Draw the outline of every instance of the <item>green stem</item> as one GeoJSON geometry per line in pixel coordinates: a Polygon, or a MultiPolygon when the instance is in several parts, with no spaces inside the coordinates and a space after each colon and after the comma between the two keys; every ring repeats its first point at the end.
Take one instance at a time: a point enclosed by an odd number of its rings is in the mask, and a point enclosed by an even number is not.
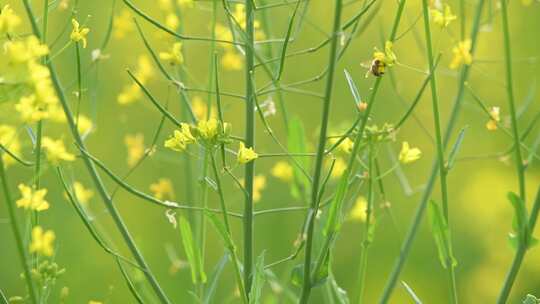
{"type": "MultiPolygon", "coordinates": [[[[254,141],[255,129],[255,102],[254,97],[255,92],[254,83],[252,79],[254,71],[254,9],[252,0],[245,0],[246,36],[245,60],[246,60],[245,74],[246,92],[246,100],[245,113],[246,125],[245,140],[246,146],[254,148],[255,140],[254,141]]],[[[246,290],[250,290],[252,282],[253,260],[253,237],[254,233],[253,230],[254,226],[253,219],[253,180],[254,176],[255,162],[251,161],[246,164],[245,169],[245,189],[247,193],[245,200],[244,213],[244,283],[246,290]]]]}
{"type": "Polygon", "coordinates": [[[510,40],[509,26],[507,8],[507,1],[501,1],[502,6],[501,7],[503,32],[505,57],[506,79],[506,86],[508,98],[511,121],[513,135],[514,139],[516,168],[519,182],[519,190],[520,196],[524,204],[526,202],[525,173],[525,168],[524,168],[520,145],[520,139],[516,111],[513,84],[510,40]]]}
{"type": "MultiPolygon", "coordinates": [[[[412,243],[415,238],[428,201],[434,188],[435,182],[439,172],[439,166],[438,161],[435,161],[432,167],[430,176],[420,202],[418,206],[413,219],[400,250],[400,254],[389,277],[379,303],[383,304],[388,302],[397,282],[405,262],[409,255],[412,243]]],[[[465,86],[470,72],[470,66],[467,65],[462,68],[458,85],[458,90],[443,139],[443,148],[446,148],[450,139],[460,112],[462,102],[465,90],[465,86]]],[[[471,42],[472,40],[471,53],[474,54],[475,47],[480,26],[480,20],[485,0],[480,0],[477,5],[475,17],[471,34],[471,42]]]]}
{"type": "Polygon", "coordinates": [[[4,154],[0,153],[0,177],[2,181],[2,186],[4,194],[5,202],[6,203],[13,232],[15,238],[20,261],[23,267],[25,280],[27,285],[32,303],[36,304],[38,303],[35,289],[33,284],[31,275],[30,271],[30,267],[27,262],[25,252],[23,241],[21,234],[12,199],[9,189],[8,183],[3,160],[3,155],[4,154]]]}
{"type": "MultiPolygon", "coordinates": [[[[150,270],[142,254],[135,243],[122,218],[112,201],[92,161],[85,155],[83,155],[83,160],[92,179],[100,195],[106,206],[129,249],[140,266],[145,269],[144,274],[160,300],[161,303],[170,303],[170,301],[161,288],[161,287],[150,270]]],[[[69,106],[68,101],[57,74],[49,58],[46,58],[47,66],[49,70],[52,82],[67,119],[68,124],[73,137],[77,145],[83,149],[87,150],[83,141],[77,129],[73,114],[69,106]]],[[[24,5],[29,19],[31,23],[34,35],[40,38],[41,36],[39,29],[37,26],[35,17],[30,4],[29,0],[23,0],[24,5]]]]}
{"type": "MultiPolygon", "coordinates": [[[[438,95],[437,90],[436,76],[434,72],[430,79],[432,97],[432,104],[437,154],[437,161],[439,169],[440,183],[442,200],[443,212],[447,225],[449,225],[448,197],[447,172],[444,157],[444,149],[442,141],[440,116],[438,95]]],[[[427,0],[423,0],[423,14],[426,42],[426,48],[430,71],[434,71],[434,59],[432,47],[432,43],[429,13],[429,6],[427,0]]],[[[457,295],[457,290],[455,284],[455,273],[453,264],[451,260],[445,262],[449,272],[450,299],[452,303],[456,304],[458,300],[457,295]]],[[[452,244],[447,244],[450,249],[452,244]]],[[[449,239],[448,242],[452,242],[449,239]]]]}
{"type": "Polygon", "coordinates": [[[329,58],[329,65],[325,93],[324,98],[320,132],[313,181],[311,196],[310,213],[311,215],[307,224],[306,250],[304,260],[304,279],[301,296],[300,303],[307,303],[310,295],[312,286],[311,277],[311,271],[313,244],[315,225],[315,215],[319,207],[319,186],[325,152],[328,123],[333,90],[335,69],[337,57],[337,50],[339,30],[341,26],[342,0],[336,0],[335,5],[334,20],[329,58]]]}
{"type": "Polygon", "coordinates": [[[360,259],[360,264],[358,278],[358,283],[357,285],[359,289],[358,294],[357,303],[363,303],[363,299],[365,287],[366,275],[367,268],[368,262],[368,252],[371,242],[371,236],[370,236],[372,223],[371,222],[374,200],[374,179],[375,171],[373,168],[374,161],[373,150],[373,144],[370,142],[368,155],[369,159],[368,164],[368,201],[366,213],[366,218],[364,230],[364,234],[363,239],[361,244],[362,248],[360,259]]]}

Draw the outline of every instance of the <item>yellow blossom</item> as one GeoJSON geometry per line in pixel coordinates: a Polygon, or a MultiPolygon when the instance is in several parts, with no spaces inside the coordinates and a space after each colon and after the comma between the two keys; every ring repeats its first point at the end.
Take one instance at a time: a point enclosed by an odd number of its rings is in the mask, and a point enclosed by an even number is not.
{"type": "Polygon", "coordinates": [[[85,188],[81,182],[75,181],[73,184],[73,191],[76,198],[78,202],[82,204],[84,206],[86,206],[90,200],[94,195],[94,193],[92,190],[88,189],[85,188]]]}
{"type": "MultiPolygon", "coordinates": [[[[149,79],[153,77],[154,73],[151,62],[147,56],[143,55],[138,58],[137,67],[134,73],[135,77],[143,84],[146,84],[149,79]]],[[[136,83],[131,83],[133,84],[126,85],[120,93],[117,98],[117,102],[122,105],[130,104],[134,102],[142,97],[142,92],[140,88],[136,83]]]]}
{"type": "MultiPolygon", "coordinates": [[[[208,109],[207,105],[202,99],[200,96],[194,96],[191,101],[191,106],[193,113],[197,119],[198,120],[203,120],[207,119],[208,115],[208,109]]],[[[215,112],[211,110],[212,114],[215,112]]]]}
{"type": "Polygon", "coordinates": [[[239,148],[237,155],[237,159],[240,164],[244,164],[258,158],[258,154],[250,147],[251,148],[246,148],[244,143],[240,141],[239,148]]]}
{"type": "Polygon", "coordinates": [[[19,112],[22,121],[29,123],[33,123],[48,117],[48,112],[40,106],[34,94],[30,95],[21,97],[18,103],[14,107],[17,112],[19,112]]]}
{"type": "MultiPolygon", "coordinates": [[[[12,153],[17,156],[20,154],[20,148],[21,148],[19,140],[17,136],[17,132],[15,127],[9,125],[5,125],[1,124],[0,127],[0,144],[10,151],[12,153]]],[[[2,153],[2,159],[6,167],[16,162],[16,160],[6,153],[2,153]]]]}
{"type": "Polygon", "coordinates": [[[218,130],[218,122],[215,118],[211,118],[207,120],[200,120],[197,125],[197,126],[199,133],[203,139],[210,140],[214,138],[217,134],[218,130]]]}
{"type": "Polygon", "coordinates": [[[262,175],[256,175],[253,180],[253,202],[257,202],[260,201],[262,194],[261,195],[262,190],[266,187],[266,177],[262,175]]]}
{"type": "Polygon", "coordinates": [[[442,28],[446,27],[453,21],[457,19],[457,17],[453,14],[449,5],[448,4],[444,4],[444,10],[432,9],[430,9],[430,11],[431,17],[434,23],[442,28]]]}
{"type": "Polygon", "coordinates": [[[490,120],[486,123],[486,128],[490,131],[494,131],[498,129],[498,124],[500,121],[500,108],[498,107],[491,107],[489,111],[490,116],[490,120]]]}
{"type": "Polygon", "coordinates": [[[184,7],[193,7],[194,5],[194,0],[177,0],[178,5],[184,7]]]}
{"type": "Polygon", "coordinates": [[[175,130],[172,137],[166,140],[164,144],[165,147],[175,151],[184,151],[187,147],[187,145],[195,142],[195,139],[191,132],[189,125],[185,123],[181,123],[180,130],[175,130]]]}
{"type": "MultiPolygon", "coordinates": [[[[236,4],[235,9],[233,13],[233,17],[243,30],[247,29],[246,28],[246,21],[245,5],[241,3],[237,3],[239,4],[236,4]]],[[[255,30],[255,38],[260,40],[265,38],[264,32],[260,29],[261,25],[259,21],[254,19],[253,26],[255,30]]]]}
{"type": "Polygon", "coordinates": [[[104,302],[91,300],[87,303],[90,304],[104,304],[102,303],[104,302]]]}
{"type": "Polygon", "coordinates": [[[47,46],[43,44],[41,44],[38,38],[32,35],[25,40],[8,41],[4,45],[5,58],[7,59],[7,64],[12,66],[16,64],[27,63],[33,60],[38,59],[43,56],[48,54],[49,50],[47,46]]]}
{"type": "Polygon", "coordinates": [[[416,148],[410,148],[409,143],[407,142],[403,142],[402,144],[402,148],[399,154],[399,161],[405,164],[411,163],[421,158],[422,153],[420,149],[416,148]]]}
{"type": "Polygon", "coordinates": [[[472,63],[472,56],[470,52],[472,43],[470,39],[468,39],[457,43],[459,44],[452,49],[453,57],[449,67],[452,69],[457,69],[460,65],[464,64],[469,65],[472,63]]]}
{"type": "Polygon", "coordinates": [[[271,171],[271,173],[273,176],[286,182],[291,181],[293,178],[293,168],[285,161],[278,161],[274,166],[271,171]]]}
{"type": "Polygon", "coordinates": [[[138,57],[137,62],[137,68],[135,73],[134,73],[136,77],[140,82],[144,84],[154,75],[154,71],[150,60],[146,55],[142,55],[138,57]]]}
{"type": "Polygon", "coordinates": [[[120,13],[120,14],[114,17],[113,26],[113,34],[114,38],[119,39],[126,37],[126,35],[134,31],[134,27],[131,15],[129,11],[129,10],[124,8],[120,13]]]}
{"type": "Polygon", "coordinates": [[[142,97],[142,92],[139,86],[135,83],[132,84],[124,86],[124,88],[119,95],[118,94],[117,100],[119,104],[124,105],[130,104],[139,99],[142,97]]]}
{"type": "Polygon", "coordinates": [[[347,137],[338,145],[339,149],[344,152],[349,153],[352,151],[354,144],[354,142],[350,139],[347,137]]]}
{"type": "Polygon", "coordinates": [[[67,119],[64,112],[62,107],[57,103],[53,104],[48,107],[47,115],[47,118],[52,121],[58,123],[63,123],[67,122],[67,119]]]}
{"type": "MultiPolygon", "coordinates": [[[[233,40],[233,35],[229,28],[219,23],[217,23],[215,27],[215,35],[217,40],[232,42],[233,40]]],[[[233,49],[235,47],[230,43],[224,43],[222,42],[218,45],[227,50],[233,49]]]]}
{"type": "Polygon", "coordinates": [[[333,179],[337,179],[341,177],[345,171],[347,166],[346,162],[341,158],[337,158],[335,161],[334,166],[332,172],[330,176],[333,179]]]}
{"type": "Polygon", "coordinates": [[[242,70],[243,66],[243,57],[234,50],[232,49],[227,51],[222,55],[221,64],[222,66],[225,70],[236,71],[242,70]]]}
{"type": "Polygon", "coordinates": [[[134,135],[127,134],[124,139],[124,142],[127,148],[127,163],[129,167],[133,166],[143,157],[145,150],[144,141],[144,137],[142,133],[138,133],[134,135]]]}
{"type": "Polygon", "coordinates": [[[350,212],[349,217],[352,220],[363,222],[365,222],[367,217],[367,201],[365,197],[361,196],[359,196],[350,212]]]}
{"type": "Polygon", "coordinates": [[[92,131],[93,125],[92,121],[86,116],[84,115],[79,115],[78,119],[76,120],[77,124],[77,127],[78,131],[81,135],[85,135],[92,131]]]}
{"type": "Polygon", "coordinates": [[[54,252],[53,245],[55,238],[55,233],[51,230],[44,231],[44,230],[41,226],[37,226],[32,229],[31,237],[32,235],[29,251],[30,249],[30,253],[36,253],[40,254],[44,256],[52,256],[54,252]]]}
{"type": "Polygon", "coordinates": [[[54,140],[48,137],[43,137],[42,142],[42,146],[46,152],[47,158],[51,163],[56,165],[61,161],[75,161],[75,157],[72,153],[67,152],[62,139],[54,140]]]}
{"type": "Polygon", "coordinates": [[[1,9],[0,16],[0,35],[2,36],[5,34],[12,34],[15,28],[20,25],[21,21],[20,17],[16,15],[14,11],[12,10],[8,4],[7,4],[1,9]]]}
{"type": "Polygon", "coordinates": [[[160,51],[159,56],[161,60],[167,61],[172,65],[179,65],[183,63],[182,47],[182,43],[181,42],[177,42],[172,45],[172,46],[169,52],[161,52],[160,51]]]}
{"type": "Polygon", "coordinates": [[[386,67],[390,67],[394,65],[397,61],[397,57],[393,51],[393,43],[390,41],[385,41],[385,48],[384,53],[376,48],[373,54],[373,58],[372,65],[370,69],[371,73],[377,76],[381,76],[385,73],[386,67]]]}
{"type": "Polygon", "coordinates": [[[29,186],[23,184],[19,184],[18,187],[22,197],[16,201],[16,206],[20,208],[28,209],[36,211],[43,211],[49,209],[49,203],[45,200],[45,196],[47,193],[47,189],[42,189],[36,190],[29,186]]]}
{"type": "Polygon", "coordinates": [[[177,15],[173,13],[168,13],[165,19],[165,25],[169,28],[175,30],[173,29],[177,29],[180,23],[180,21],[177,15]]]}
{"type": "Polygon", "coordinates": [[[155,198],[161,200],[165,199],[167,197],[171,199],[174,199],[174,192],[172,183],[170,179],[164,178],[159,178],[157,182],[153,183],[149,186],[149,188],[155,198]]]}
{"type": "Polygon", "coordinates": [[[79,23],[76,19],[72,19],[72,23],[73,29],[70,35],[70,39],[75,42],[79,42],[82,41],[82,45],[85,49],[87,45],[87,41],[86,37],[90,30],[89,28],[83,27],[81,28],[79,23]]]}

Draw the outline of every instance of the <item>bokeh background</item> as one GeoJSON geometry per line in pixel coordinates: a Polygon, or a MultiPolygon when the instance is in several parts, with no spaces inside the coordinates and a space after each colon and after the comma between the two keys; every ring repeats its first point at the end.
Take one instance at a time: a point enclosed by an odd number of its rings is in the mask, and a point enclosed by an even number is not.
{"type": "MultiPolygon", "coordinates": [[[[486,117],[467,94],[456,130],[468,125],[459,161],[449,175],[451,224],[455,255],[458,261],[457,278],[460,297],[463,303],[490,303],[495,301],[514,253],[507,240],[513,212],[506,198],[507,191],[517,191],[517,179],[511,158],[494,156],[510,147],[511,139],[502,131],[490,132],[485,127],[486,117]]],[[[92,52],[100,47],[105,35],[112,2],[101,0],[83,0],[78,3],[75,15],[91,29],[88,48],[82,51],[83,67],[89,67],[84,74],[83,112],[94,120],[95,129],[86,139],[90,150],[120,176],[128,173],[126,135],[143,134],[146,149],[150,146],[161,117],[144,96],[130,105],[119,105],[116,98],[124,86],[131,83],[125,68],[136,68],[139,56],[148,54],[137,32],[131,29],[122,39],[113,34],[110,44],[102,53],[106,58],[92,64],[92,52]]],[[[49,189],[48,198],[53,207],[41,216],[42,225],[55,230],[57,237],[56,262],[67,270],[57,281],[49,302],[57,303],[61,287],[69,287],[68,303],[86,303],[91,300],[107,303],[134,303],[114,260],[97,245],[65,198],[53,168],[43,174],[43,185],[49,189]]],[[[425,94],[415,113],[418,120],[409,120],[380,155],[382,168],[391,168],[403,140],[423,150],[423,159],[400,169],[407,182],[403,184],[394,173],[386,177],[384,183],[397,227],[380,211],[375,238],[370,254],[367,278],[366,303],[374,303],[381,293],[415,209],[435,155],[430,94],[425,94]]],[[[162,286],[175,303],[194,303],[189,269],[177,262],[185,260],[179,231],[170,224],[163,209],[119,190],[114,202],[162,286]]],[[[385,76],[372,117],[373,123],[397,122],[421,86],[426,66],[420,1],[408,1],[399,32],[405,34],[393,45],[400,64],[392,68],[396,87],[392,86],[389,75],[385,76]]],[[[340,133],[354,121],[354,103],[342,71],[346,68],[354,78],[363,96],[368,96],[373,77],[365,78],[366,69],[362,64],[370,61],[374,46],[381,46],[391,27],[397,1],[381,1],[381,7],[374,19],[353,42],[338,64],[331,113],[331,132],[340,133]]],[[[537,91],[540,17],[540,3],[525,4],[520,1],[510,1],[510,18],[516,99],[520,106],[529,103],[519,120],[522,131],[540,110],[537,91]]],[[[508,108],[505,89],[501,21],[498,1],[487,1],[469,86],[491,106],[500,106],[503,122],[507,122],[508,108]]],[[[447,298],[446,272],[440,265],[428,221],[424,219],[405,268],[400,279],[408,283],[425,303],[444,303],[447,298]]],[[[187,194],[184,155],[163,148],[162,143],[174,128],[167,122],[159,137],[155,154],[145,160],[128,178],[130,184],[146,192],[160,178],[169,178],[174,186],[175,200],[186,203],[187,194]]],[[[267,214],[256,218],[255,241],[257,255],[265,250],[267,261],[275,261],[290,254],[304,216],[302,212],[267,214]]],[[[363,224],[358,221],[346,221],[337,242],[332,270],[338,283],[351,294],[355,294],[363,224]]],[[[459,19],[446,30],[434,30],[436,50],[443,54],[438,74],[442,118],[445,123],[457,89],[457,72],[448,68],[452,47],[459,39],[459,19]]],[[[0,207],[0,286],[10,297],[26,293],[4,203],[0,207]]],[[[303,23],[288,50],[299,50],[314,46],[327,37],[331,27],[333,7],[332,1],[311,1],[303,23]]],[[[289,185],[270,175],[277,158],[264,158],[257,161],[255,174],[265,176],[266,182],[255,210],[306,205],[290,196],[289,185]]],[[[283,94],[290,116],[298,116],[304,123],[310,150],[314,150],[320,121],[321,99],[288,91],[283,94]]],[[[211,56],[207,42],[186,41],[183,45],[188,76],[183,81],[188,87],[201,88],[207,87],[211,56]]],[[[327,67],[327,47],[319,52],[287,59],[282,83],[291,83],[315,76],[327,67]]],[[[540,296],[540,249],[534,247],[528,254],[512,293],[510,303],[518,303],[528,292],[540,296]]],[[[199,36],[209,35],[213,1],[195,1],[195,8],[185,8],[179,19],[183,32],[199,36]]],[[[76,71],[74,47],[70,45],[54,59],[62,80],[74,105],[76,71]]],[[[123,254],[128,253],[101,200],[96,194],[88,204],[96,222],[123,254]]],[[[69,30],[62,33],[72,14],[71,0],[65,10],[60,7],[51,12],[49,37],[60,39],[51,49],[54,55],[69,41],[69,30]]],[[[154,75],[146,84],[161,102],[168,100],[171,111],[180,117],[181,103],[177,94],[153,65],[154,75]]],[[[234,134],[243,135],[244,105],[239,99],[223,97],[225,120],[232,123],[234,134]]],[[[283,37],[293,5],[269,10],[270,38],[283,37]]],[[[205,262],[208,274],[224,253],[222,242],[209,226],[205,262]]],[[[237,302],[232,270],[229,264],[219,282],[217,303],[237,302]]],[[[223,91],[244,94],[244,71],[220,70],[223,91]]],[[[155,51],[168,50],[174,39],[139,19],[155,51]]],[[[534,159],[527,169],[527,191],[529,204],[540,184],[540,163],[534,159]]],[[[257,119],[256,150],[260,153],[280,152],[257,119]]],[[[25,155],[31,156],[30,141],[23,126],[9,112],[8,106],[1,104],[1,121],[20,126],[25,155]]],[[[242,211],[242,195],[229,178],[224,178],[229,209],[242,211]]],[[[158,1],[133,0],[141,9],[164,23],[166,17],[158,1]]],[[[90,186],[91,182],[80,160],[64,166],[70,177],[90,186]]],[[[44,133],[64,138],[70,151],[75,152],[70,135],[64,125],[46,123],[44,133]]],[[[8,172],[14,193],[17,184],[31,179],[32,171],[12,165],[8,172]]],[[[276,114],[267,118],[277,136],[286,143],[286,134],[278,104],[276,114]]],[[[289,285],[290,267],[302,262],[301,256],[295,261],[275,268],[275,274],[289,285]]],[[[267,286],[265,292],[266,303],[289,303],[288,298],[267,286]]],[[[402,286],[397,286],[391,303],[412,303],[402,286]]],[[[347,1],[343,20],[355,15],[363,1],[347,1]]],[[[466,28],[468,34],[477,0],[466,0],[466,28]]],[[[538,142],[540,127],[535,127],[525,142],[529,147],[538,142]]],[[[322,94],[324,80],[301,87],[322,94]]],[[[241,250],[241,224],[233,219],[234,234],[241,250]]],[[[23,17],[24,11],[20,1],[1,1],[9,4],[23,17]]],[[[197,173],[200,160],[195,149],[191,156],[193,170],[197,173]]],[[[312,303],[323,303],[322,288],[316,288],[312,303]]],[[[257,85],[267,84],[266,75],[257,69],[257,85]]],[[[188,92],[190,98],[209,99],[205,92],[188,92]]],[[[218,206],[217,194],[210,191],[209,206],[218,206]]],[[[116,0],[115,16],[127,8],[116,0]]],[[[224,11],[218,3],[218,21],[224,22],[224,11]]],[[[41,11],[42,1],[32,1],[37,12],[41,11]]],[[[241,178],[243,170],[237,165],[233,171],[241,178]]],[[[106,178],[108,189],[115,189],[115,184],[106,178]]],[[[457,13],[458,1],[448,2],[457,13]]],[[[267,95],[261,101],[271,98],[277,102],[277,96],[267,95]]],[[[432,197],[439,198],[437,189],[432,197]]],[[[30,31],[27,25],[21,33],[30,31]]]]}

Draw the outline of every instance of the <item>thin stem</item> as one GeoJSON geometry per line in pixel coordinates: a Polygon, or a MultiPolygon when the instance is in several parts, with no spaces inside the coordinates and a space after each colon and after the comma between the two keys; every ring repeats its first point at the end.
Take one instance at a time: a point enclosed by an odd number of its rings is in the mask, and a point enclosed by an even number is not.
{"type": "Polygon", "coordinates": [[[328,123],[333,90],[335,69],[337,58],[337,48],[339,32],[341,26],[342,0],[335,0],[335,6],[334,19],[329,58],[329,71],[327,77],[326,89],[324,97],[319,140],[315,165],[312,189],[311,194],[311,215],[307,223],[307,229],[306,250],[304,260],[304,279],[301,296],[300,303],[307,303],[310,295],[312,286],[311,277],[311,271],[313,244],[315,225],[315,215],[319,207],[319,186],[321,175],[326,143],[328,123]]]}
{"type": "MultiPolygon", "coordinates": [[[[245,71],[246,99],[245,112],[246,125],[245,140],[246,146],[254,148],[255,140],[254,136],[255,134],[255,92],[254,83],[251,78],[254,76],[254,49],[253,45],[254,37],[254,9],[253,2],[249,0],[245,0],[246,37],[245,62],[246,66],[245,71]]],[[[244,213],[244,283],[246,290],[250,290],[252,282],[253,260],[253,235],[254,221],[253,210],[253,182],[255,166],[255,161],[250,161],[245,166],[245,190],[247,194],[245,198],[244,213]]]]}
{"type": "MultiPolygon", "coordinates": [[[[161,288],[159,284],[149,268],[142,254],[139,250],[127,228],[121,216],[112,201],[93,163],[88,157],[83,155],[83,159],[89,173],[100,195],[113,219],[123,238],[140,267],[146,270],[144,274],[160,300],[161,303],[170,303],[170,301],[161,288]]],[[[68,124],[73,137],[78,146],[86,150],[85,145],[77,129],[73,114],[69,106],[68,101],[52,62],[46,58],[47,66],[49,70],[52,82],[67,119],[68,124]]],[[[31,23],[34,35],[41,37],[40,31],[37,26],[35,17],[30,4],[29,0],[23,0],[27,15],[31,23]]]]}
{"type": "MultiPolygon", "coordinates": [[[[432,104],[437,154],[437,161],[439,169],[440,183],[442,200],[443,212],[446,222],[449,226],[448,196],[447,173],[444,157],[444,149],[442,141],[440,116],[438,95],[437,90],[436,76],[434,72],[430,79],[432,97],[432,104]]],[[[430,71],[434,71],[434,62],[430,24],[429,12],[429,8],[427,0],[423,0],[423,14],[426,42],[426,48],[430,71]]],[[[449,274],[450,297],[451,303],[457,304],[457,290],[455,284],[455,273],[453,263],[450,257],[446,262],[449,274]]],[[[447,244],[450,249],[451,245],[447,244]]]]}
{"type": "MultiPolygon", "coordinates": [[[[383,304],[388,302],[397,282],[405,262],[409,255],[412,243],[415,238],[428,201],[432,193],[439,170],[439,165],[437,159],[432,166],[430,175],[420,202],[418,206],[413,219],[400,250],[400,254],[397,259],[393,269],[390,275],[382,295],[379,303],[383,304]]],[[[462,68],[458,84],[458,91],[453,105],[445,134],[443,140],[443,148],[446,148],[450,139],[460,112],[462,102],[465,90],[465,85],[468,79],[471,67],[467,65],[462,68]]],[[[485,0],[480,0],[477,5],[475,17],[471,34],[471,39],[472,43],[471,50],[472,55],[475,49],[480,26],[480,20],[485,0]]]]}
{"type": "Polygon", "coordinates": [[[27,262],[25,252],[24,245],[18,222],[15,212],[11,195],[8,184],[2,153],[0,153],[0,177],[2,181],[2,186],[4,194],[5,203],[6,203],[13,232],[16,241],[17,249],[19,256],[24,272],[24,276],[29,292],[32,303],[37,304],[38,302],[30,271],[30,267],[27,262]]]}

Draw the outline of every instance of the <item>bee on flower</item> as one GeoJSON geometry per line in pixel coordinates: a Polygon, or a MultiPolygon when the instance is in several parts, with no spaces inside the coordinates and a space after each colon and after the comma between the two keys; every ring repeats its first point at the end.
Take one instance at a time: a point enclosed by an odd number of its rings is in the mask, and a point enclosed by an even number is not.
{"type": "Polygon", "coordinates": [[[86,27],[81,27],[79,23],[76,19],[72,18],[72,23],[73,29],[70,35],[70,39],[75,42],[78,43],[78,42],[82,42],[82,47],[86,49],[87,43],[87,39],[86,37],[90,31],[90,29],[86,27]]]}
{"type": "Polygon", "coordinates": [[[387,67],[391,67],[397,62],[397,58],[393,50],[393,43],[390,41],[385,41],[385,47],[384,52],[379,50],[375,47],[375,51],[373,54],[373,59],[370,66],[368,73],[370,73],[377,77],[384,75],[387,67]]]}
{"type": "Polygon", "coordinates": [[[240,142],[238,151],[237,156],[237,161],[241,164],[245,164],[254,160],[258,158],[258,154],[255,152],[253,148],[246,148],[245,144],[242,142],[240,142]]]}

